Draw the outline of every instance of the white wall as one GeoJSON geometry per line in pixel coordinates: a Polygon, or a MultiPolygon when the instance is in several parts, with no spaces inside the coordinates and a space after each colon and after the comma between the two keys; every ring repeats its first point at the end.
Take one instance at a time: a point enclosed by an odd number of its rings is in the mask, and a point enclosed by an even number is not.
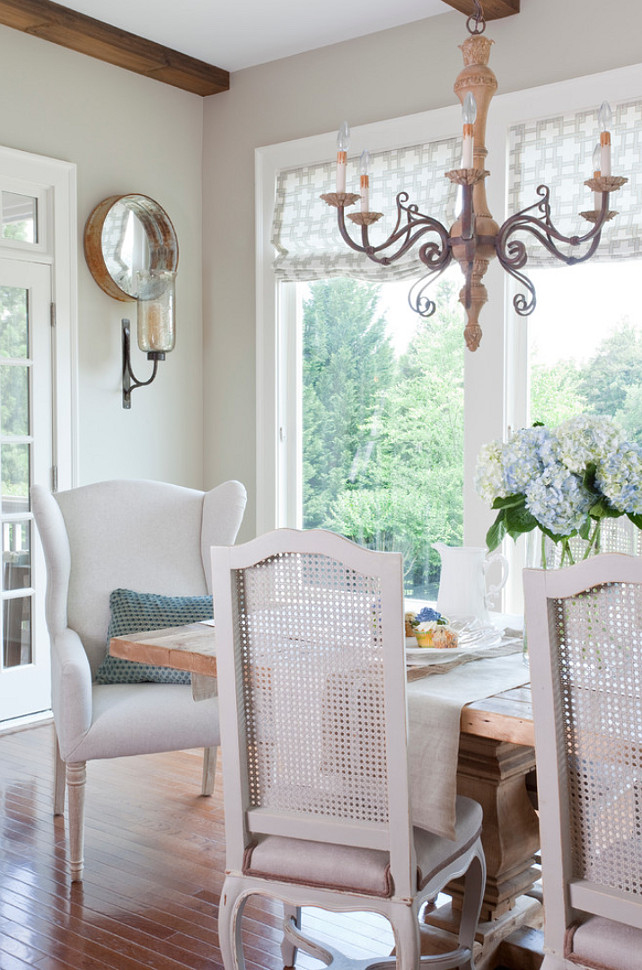
{"type": "MultiPolygon", "coordinates": [[[[230,91],[206,99],[204,121],[204,321],[205,485],[231,477],[242,479],[248,488],[249,501],[241,538],[253,535],[255,500],[255,395],[254,148],[336,129],[345,117],[353,126],[455,103],[451,85],[462,64],[457,46],[467,37],[464,17],[455,12],[233,74],[230,91]]],[[[602,0],[523,0],[521,14],[489,25],[486,33],[497,42],[490,59],[502,93],[639,62],[641,58],[642,4],[637,0],[618,0],[610,20],[602,0]]]]}
{"type": "MultiPolygon", "coordinates": [[[[203,99],[5,27],[0,27],[0,144],[76,163],[78,176],[79,305],[78,326],[79,390],[79,483],[115,477],[146,477],[202,487],[202,333],[201,266],[202,214],[201,187],[203,99]],[[122,410],[120,398],[120,318],[131,315],[135,325],[135,304],[121,303],[106,296],[90,276],[82,252],[82,231],[92,207],[109,195],[138,192],[154,197],[166,210],[176,228],[180,251],[177,284],[177,349],[161,364],[155,384],[133,393],[131,412],[122,410]]],[[[145,380],[152,367],[136,347],[135,369],[145,380]]]]}

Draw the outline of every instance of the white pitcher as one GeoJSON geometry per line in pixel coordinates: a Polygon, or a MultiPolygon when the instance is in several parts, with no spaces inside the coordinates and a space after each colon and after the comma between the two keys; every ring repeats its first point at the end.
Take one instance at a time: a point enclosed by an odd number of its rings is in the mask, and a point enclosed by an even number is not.
{"type": "Polygon", "coordinates": [[[463,616],[470,616],[485,624],[491,623],[488,610],[490,597],[502,589],[508,579],[508,562],[501,553],[494,553],[488,557],[486,547],[450,547],[438,541],[432,545],[440,554],[442,563],[437,606],[438,611],[448,618],[463,616]],[[500,582],[496,585],[486,588],[486,574],[490,566],[497,562],[502,564],[502,574],[500,582]]]}

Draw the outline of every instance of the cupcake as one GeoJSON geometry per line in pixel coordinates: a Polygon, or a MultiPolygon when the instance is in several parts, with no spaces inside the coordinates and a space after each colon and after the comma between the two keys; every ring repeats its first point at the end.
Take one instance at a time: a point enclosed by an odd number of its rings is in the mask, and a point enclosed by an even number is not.
{"type": "Polygon", "coordinates": [[[412,623],[413,632],[419,647],[447,649],[458,647],[458,636],[456,631],[449,625],[448,620],[437,611],[425,606],[415,617],[412,623]]]}
{"type": "Polygon", "coordinates": [[[406,612],[404,617],[405,623],[405,633],[406,637],[410,637],[414,636],[414,624],[416,616],[415,612],[406,612]]]}

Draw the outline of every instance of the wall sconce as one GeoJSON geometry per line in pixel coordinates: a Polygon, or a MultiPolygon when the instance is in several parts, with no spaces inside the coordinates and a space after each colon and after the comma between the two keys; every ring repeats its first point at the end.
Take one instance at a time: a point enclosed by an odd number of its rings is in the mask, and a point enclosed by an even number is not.
{"type": "Polygon", "coordinates": [[[108,197],[91,212],[85,228],[84,247],[88,267],[97,283],[105,293],[117,300],[137,304],[137,341],[139,347],[154,364],[151,378],[143,381],[137,379],[132,371],[130,320],[121,319],[122,351],[122,407],[131,409],[131,393],[135,388],[150,385],[157,375],[158,364],[175,346],[175,279],[178,260],[178,244],[174,228],[167,214],[160,205],[148,196],[135,194],[108,197]]]}

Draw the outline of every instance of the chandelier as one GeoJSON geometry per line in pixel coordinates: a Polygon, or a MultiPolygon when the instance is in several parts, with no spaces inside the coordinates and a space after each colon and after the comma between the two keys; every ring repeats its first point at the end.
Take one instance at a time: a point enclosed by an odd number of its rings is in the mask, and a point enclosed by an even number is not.
{"type": "Polygon", "coordinates": [[[618,213],[609,210],[610,193],[620,188],[628,179],[611,175],[611,109],[605,101],[599,111],[600,141],[593,153],[593,177],[583,183],[593,191],[593,209],[579,213],[591,227],[582,235],[566,236],[555,227],[551,218],[550,188],[542,184],[537,189],[538,200],[507,219],[501,227],[492,219],[486,198],[485,136],[488,107],[497,87],[496,78],[488,63],[492,41],[483,35],[486,26],[481,2],[473,0],[474,12],[467,20],[468,37],[461,46],[465,66],[455,81],[454,90],[463,106],[463,135],[461,167],[445,173],[445,177],[462,188],[459,216],[449,230],[439,221],[422,213],[403,190],[396,197],[397,215],[395,227],[386,240],[376,245],[370,241],[368,228],[383,216],[369,209],[368,151],[361,153],[360,194],[346,192],[346,168],[350,134],[347,122],[342,123],[337,139],[336,192],[320,196],[329,205],[337,209],[339,233],[349,247],[381,265],[388,266],[418,244],[418,256],[428,271],[409,291],[409,305],[424,318],[432,315],[437,307],[425,291],[454,259],[459,263],[465,280],[459,298],[466,311],[465,341],[471,352],[478,348],[482,334],[478,316],[488,297],[483,279],[491,259],[496,256],[502,267],[521,284],[512,304],[520,317],[530,315],[536,306],[535,288],[523,271],[527,258],[526,244],[516,233],[529,233],[553,255],[568,265],[586,261],[596,252],[604,224],[618,213]],[[354,241],[346,226],[344,209],[361,199],[360,211],[347,214],[352,223],[361,227],[361,243],[354,241]]]}

